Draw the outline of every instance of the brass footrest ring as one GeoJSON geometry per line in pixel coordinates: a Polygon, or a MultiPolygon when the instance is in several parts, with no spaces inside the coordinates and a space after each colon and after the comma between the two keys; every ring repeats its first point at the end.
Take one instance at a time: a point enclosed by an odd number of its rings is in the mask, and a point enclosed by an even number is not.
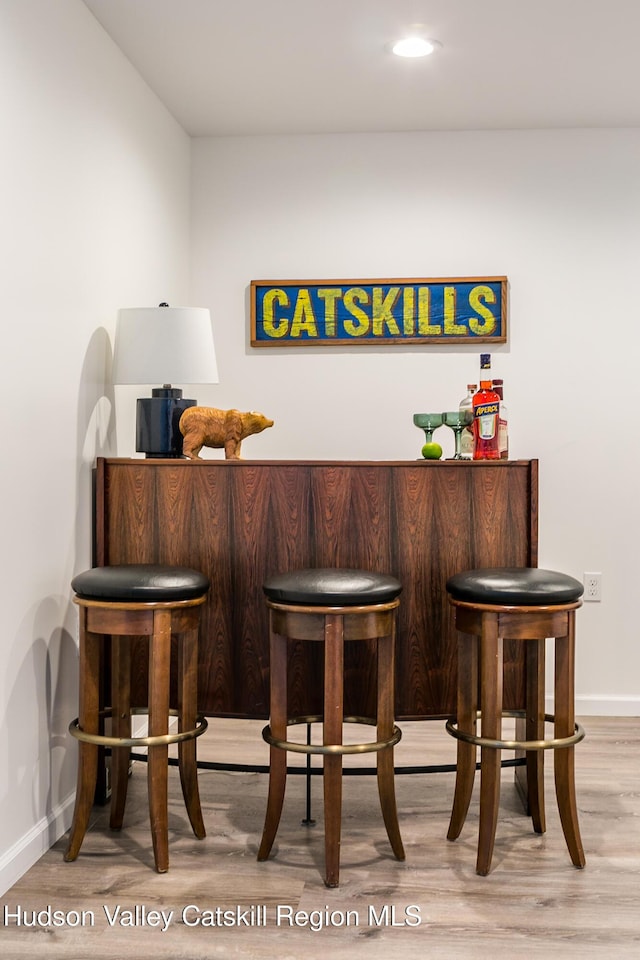
{"type": "MultiPolygon", "coordinates": [[[[262,732],[263,739],[272,746],[296,753],[311,755],[352,755],[371,752],[376,752],[393,747],[399,742],[402,736],[402,731],[394,724],[392,736],[385,740],[365,743],[320,745],[306,744],[285,740],[281,740],[273,736],[270,725],[265,726],[262,732]]],[[[310,724],[324,721],[322,715],[309,716],[292,718],[287,720],[287,725],[310,724]]],[[[343,723],[357,723],[375,726],[377,721],[373,719],[354,716],[343,717],[343,723]]]]}
{"type": "MultiPolygon", "coordinates": [[[[459,730],[456,721],[448,720],[446,724],[446,730],[452,736],[467,743],[483,747],[498,749],[511,749],[531,751],[536,750],[559,749],[571,747],[585,738],[585,732],[582,726],[576,722],[574,726],[575,733],[569,737],[538,740],[499,740],[480,736],[459,730]]],[[[502,717],[525,718],[525,711],[503,711],[502,717]]],[[[545,722],[555,723],[555,716],[551,714],[544,714],[545,722]]],[[[481,711],[476,715],[481,719],[481,711]]]]}
{"type": "MultiPolygon", "coordinates": [[[[108,747],[150,747],[170,744],[194,739],[204,733],[208,726],[205,716],[200,715],[196,716],[196,728],[174,734],[139,737],[118,737],[87,733],[80,728],[78,717],[69,724],[69,733],[75,738],[83,742],[108,747]]],[[[148,715],[148,710],[144,708],[132,708],[130,712],[134,715],[148,715]]],[[[99,712],[100,717],[112,717],[112,708],[107,708],[99,712]]],[[[178,718],[179,712],[171,708],[169,715],[178,718]]]]}

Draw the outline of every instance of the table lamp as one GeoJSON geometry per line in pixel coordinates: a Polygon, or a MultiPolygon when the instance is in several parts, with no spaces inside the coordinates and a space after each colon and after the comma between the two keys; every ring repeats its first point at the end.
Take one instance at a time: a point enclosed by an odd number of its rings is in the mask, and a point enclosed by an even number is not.
{"type": "Polygon", "coordinates": [[[209,310],[202,308],[173,308],[164,303],[155,308],[126,308],[119,311],[116,329],[113,369],[114,384],[163,384],[152,389],[152,396],[137,400],[136,430],[136,451],[144,453],[147,458],[182,458],[182,436],[179,429],[179,419],[186,408],[196,405],[196,400],[183,398],[181,388],[173,387],[172,383],[189,384],[218,383],[218,377],[214,343],[209,310]]]}

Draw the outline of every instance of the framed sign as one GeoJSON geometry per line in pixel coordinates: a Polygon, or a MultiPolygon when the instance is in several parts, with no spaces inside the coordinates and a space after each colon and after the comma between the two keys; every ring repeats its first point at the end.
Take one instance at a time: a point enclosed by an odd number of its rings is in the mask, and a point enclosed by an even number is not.
{"type": "Polygon", "coordinates": [[[251,345],[255,347],[370,344],[434,344],[507,342],[507,277],[486,278],[274,281],[251,281],[251,345]]]}

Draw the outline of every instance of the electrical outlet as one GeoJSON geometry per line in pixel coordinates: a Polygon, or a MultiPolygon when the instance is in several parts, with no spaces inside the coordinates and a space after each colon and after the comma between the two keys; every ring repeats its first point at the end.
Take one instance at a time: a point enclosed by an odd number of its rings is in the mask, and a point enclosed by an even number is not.
{"type": "Polygon", "coordinates": [[[586,602],[600,602],[602,598],[602,574],[599,572],[585,572],[583,575],[584,591],[583,600],[586,602]]]}

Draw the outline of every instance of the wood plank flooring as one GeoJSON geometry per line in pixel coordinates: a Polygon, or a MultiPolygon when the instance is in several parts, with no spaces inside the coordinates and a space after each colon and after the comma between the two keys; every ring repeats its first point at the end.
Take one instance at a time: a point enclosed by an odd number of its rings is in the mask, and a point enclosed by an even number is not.
{"type": "MultiPolygon", "coordinates": [[[[570,864],[555,806],[551,755],[547,759],[547,834],[535,835],[517,800],[511,770],[503,771],[501,807],[492,873],[484,879],[474,873],[477,836],[477,782],[470,813],[459,841],[446,841],[454,774],[399,775],[396,782],[400,822],[407,858],[403,864],[393,860],[380,815],[375,777],[345,776],[340,888],[330,891],[323,886],[322,777],[312,777],[314,827],[303,826],[305,777],[289,777],[284,811],[272,858],[266,864],[255,861],[266,804],[267,775],[201,770],[200,786],[208,838],[198,842],[190,832],[175,767],[170,772],[170,871],[162,876],[154,872],[148,821],[145,763],[134,763],[124,831],[110,832],[106,812],[98,807],[76,863],[63,863],[63,838],[0,900],[0,952],[4,960],[47,958],[51,960],[147,960],[212,960],[297,960],[331,955],[332,960],[483,960],[549,960],[556,958],[640,958],[640,718],[585,718],[586,740],[576,748],[578,805],[587,865],[581,872],[570,864]],[[66,924],[19,925],[4,913],[46,911],[48,906],[65,916],[66,924]],[[228,925],[191,925],[197,920],[216,920],[216,907],[228,910],[228,925]],[[165,932],[159,911],[172,912],[165,932]],[[71,925],[84,910],[84,924],[71,925]]],[[[266,764],[267,750],[260,737],[260,722],[213,720],[199,743],[200,758],[266,764]]],[[[396,765],[449,763],[455,760],[455,744],[439,721],[401,724],[405,735],[396,750],[396,765]]],[[[370,758],[346,761],[370,765],[370,758]]]]}

